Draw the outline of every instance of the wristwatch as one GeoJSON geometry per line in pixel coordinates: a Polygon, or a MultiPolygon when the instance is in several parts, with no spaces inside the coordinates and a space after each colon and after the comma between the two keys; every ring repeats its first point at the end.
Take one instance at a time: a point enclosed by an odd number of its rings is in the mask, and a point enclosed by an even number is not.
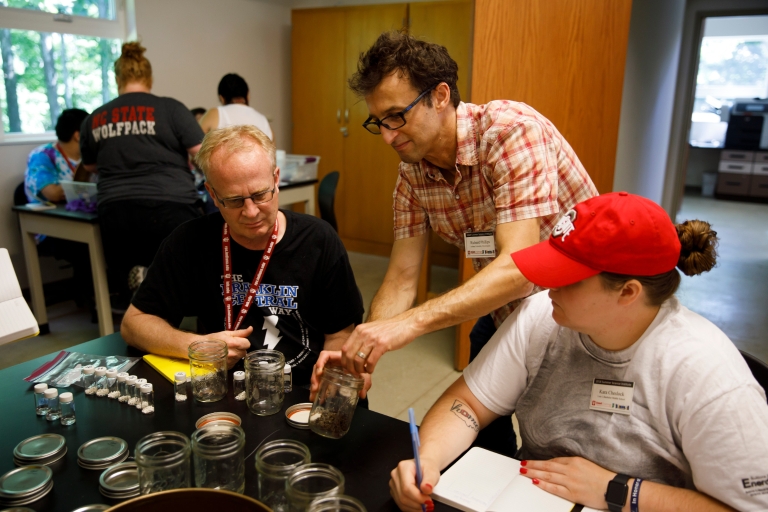
{"type": "Polygon", "coordinates": [[[617,474],[608,484],[605,498],[610,512],[621,512],[627,500],[628,492],[628,487],[627,483],[631,477],[623,474],[617,474]]]}

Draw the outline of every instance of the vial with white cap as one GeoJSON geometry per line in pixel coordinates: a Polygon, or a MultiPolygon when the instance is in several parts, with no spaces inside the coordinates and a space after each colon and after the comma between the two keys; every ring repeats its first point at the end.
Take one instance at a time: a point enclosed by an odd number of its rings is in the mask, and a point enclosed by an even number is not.
{"type": "Polygon", "coordinates": [[[85,390],[85,395],[92,395],[96,393],[95,378],[95,369],[93,365],[86,365],[81,370],[83,382],[83,386],[85,390]]]}
{"type": "Polygon", "coordinates": [[[126,383],[129,376],[128,372],[121,372],[117,374],[118,396],[118,402],[126,402],[128,398],[127,393],[127,385],[126,383]]]}
{"type": "Polygon", "coordinates": [[[154,413],[154,397],[153,388],[152,384],[147,383],[142,385],[140,389],[141,399],[141,410],[143,414],[150,414],[154,413]]]}
{"type": "Polygon", "coordinates": [[[246,399],[245,382],[245,371],[236,371],[233,375],[233,388],[234,396],[235,400],[239,401],[243,401],[246,399]]]}
{"type": "Polygon", "coordinates": [[[54,421],[59,419],[61,414],[59,402],[58,391],[56,388],[47,388],[44,393],[46,399],[48,403],[48,410],[45,418],[49,421],[54,421]]]}
{"type": "Polygon", "coordinates": [[[143,379],[137,379],[135,386],[135,393],[133,398],[135,399],[134,404],[136,408],[140,410],[142,409],[141,394],[141,385],[147,384],[147,380],[142,378],[143,379]]]}
{"type": "Polygon", "coordinates": [[[124,403],[131,405],[135,404],[134,398],[135,394],[135,385],[137,380],[137,376],[133,375],[129,375],[126,381],[126,396],[120,399],[125,398],[124,403]]]}
{"type": "Polygon", "coordinates": [[[100,397],[107,396],[109,392],[109,384],[107,376],[106,378],[107,368],[105,367],[97,367],[95,370],[96,392],[96,396],[100,397]]]}
{"type": "Polygon", "coordinates": [[[119,398],[120,392],[119,394],[117,376],[118,372],[114,369],[109,369],[106,374],[108,389],[108,397],[111,399],[115,399],[119,398]]]}
{"type": "Polygon", "coordinates": [[[284,384],[284,393],[288,393],[292,391],[292,368],[290,364],[286,363],[283,370],[284,384]]]}
{"type": "Polygon", "coordinates": [[[176,372],[174,375],[174,390],[175,400],[181,402],[187,400],[187,382],[188,378],[186,372],[176,372]]]}
{"type": "Polygon", "coordinates": [[[66,426],[74,424],[76,422],[75,411],[75,405],[73,400],[73,396],[71,392],[66,392],[61,394],[59,398],[61,414],[60,420],[61,424],[66,426]]]}
{"type": "Polygon", "coordinates": [[[36,414],[39,416],[45,416],[48,411],[48,403],[44,393],[48,388],[47,384],[43,383],[34,385],[34,395],[36,414]]]}

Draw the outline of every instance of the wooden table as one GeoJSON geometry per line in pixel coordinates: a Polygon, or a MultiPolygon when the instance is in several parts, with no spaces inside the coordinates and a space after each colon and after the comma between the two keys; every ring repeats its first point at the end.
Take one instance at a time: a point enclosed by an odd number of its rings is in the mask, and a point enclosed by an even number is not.
{"type": "Polygon", "coordinates": [[[41,335],[49,332],[48,322],[35,233],[88,244],[94,288],[94,294],[99,324],[99,333],[103,336],[114,332],[109,293],[98,217],[97,213],[69,212],[62,206],[58,206],[54,209],[44,210],[37,210],[24,206],[14,206],[13,210],[17,212],[19,216],[23,246],[31,296],[32,310],[40,327],[41,335]]]}
{"type": "Polygon", "coordinates": [[[289,183],[281,182],[279,186],[278,200],[280,208],[286,205],[298,203],[304,203],[304,213],[315,216],[316,208],[316,197],[315,184],[319,182],[315,179],[289,183]]]}

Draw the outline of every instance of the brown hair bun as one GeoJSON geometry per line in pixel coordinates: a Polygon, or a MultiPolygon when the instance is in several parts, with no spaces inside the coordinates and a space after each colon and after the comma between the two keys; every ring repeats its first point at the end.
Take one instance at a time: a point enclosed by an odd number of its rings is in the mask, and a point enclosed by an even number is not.
{"type": "Polygon", "coordinates": [[[145,84],[148,88],[152,88],[152,70],[150,62],[143,55],[146,50],[140,43],[135,41],[123,43],[121,56],[115,61],[114,68],[116,80],[119,88],[124,85],[135,82],[145,84]]]}
{"type": "Polygon", "coordinates": [[[717,249],[718,241],[717,234],[707,222],[699,220],[690,220],[676,226],[677,231],[681,246],[681,252],[677,267],[687,276],[699,275],[712,269],[716,264],[717,249]]]}
{"type": "Polygon", "coordinates": [[[139,42],[127,42],[122,45],[121,58],[126,59],[140,61],[143,59],[143,55],[146,50],[139,42]]]}

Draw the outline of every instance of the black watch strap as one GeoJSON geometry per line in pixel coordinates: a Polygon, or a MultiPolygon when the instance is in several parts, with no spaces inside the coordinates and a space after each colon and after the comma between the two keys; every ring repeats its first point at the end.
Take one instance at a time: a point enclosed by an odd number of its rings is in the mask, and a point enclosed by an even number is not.
{"type": "Polygon", "coordinates": [[[629,489],[627,484],[631,477],[623,474],[617,474],[609,483],[605,494],[605,498],[610,512],[621,512],[626,503],[629,489]]]}

